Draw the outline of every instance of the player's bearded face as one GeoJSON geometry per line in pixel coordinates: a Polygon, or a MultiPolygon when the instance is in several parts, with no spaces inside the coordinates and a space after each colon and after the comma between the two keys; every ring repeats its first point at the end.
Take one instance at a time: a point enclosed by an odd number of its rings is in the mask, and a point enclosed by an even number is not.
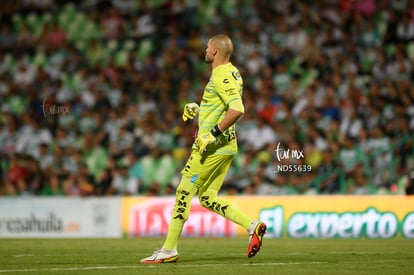
{"type": "Polygon", "coordinates": [[[213,61],[213,60],[212,56],[207,53],[206,53],[205,57],[205,61],[207,64],[211,64],[213,61]]]}
{"type": "Polygon", "coordinates": [[[206,50],[205,58],[205,62],[208,64],[211,64],[212,63],[214,59],[214,55],[212,53],[212,49],[210,45],[209,44],[206,50]]]}

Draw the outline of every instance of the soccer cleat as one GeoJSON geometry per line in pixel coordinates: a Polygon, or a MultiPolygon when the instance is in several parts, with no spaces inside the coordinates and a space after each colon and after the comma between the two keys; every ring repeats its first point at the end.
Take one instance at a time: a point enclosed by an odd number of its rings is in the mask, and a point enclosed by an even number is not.
{"type": "Polygon", "coordinates": [[[253,231],[249,230],[249,241],[248,254],[248,258],[250,258],[256,255],[259,251],[262,245],[262,241],[263,237],[266,232],[267,227],[265,223],[258,221],[256,221],[251,227],[255,229],[253,231]]]}
{"type": "Polygon", "coordinates": [[[177,262],[179,258],[178,254],[177,249],[174,249],[170,251],[168,251],[163,248],[162,249],[156,250],[152,256],[143,259],[142,258],[140,262],[144,264],[153,264],[170,263],[177,262]]]}

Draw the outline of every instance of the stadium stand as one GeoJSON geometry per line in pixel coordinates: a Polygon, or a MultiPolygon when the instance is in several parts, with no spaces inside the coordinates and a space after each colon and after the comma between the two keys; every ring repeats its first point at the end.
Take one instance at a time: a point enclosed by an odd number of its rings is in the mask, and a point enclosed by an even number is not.
{"type": "Polygon", "coordinates": [[[97,0],[71,1],[27,0],[2,2],[0,44],[0,196],[46,196],[173,195],[192,142],[196,122],[181,122],[181,110],[187,102],[198,101],[209,75],[209,67],[203,63],[206,40],[214,33],[228,33],[234,41],[236,54],[233,61],[241,70],[245,83],[243,97],[247,112],[237,126],[240,151],[225,182],[226,194],[288,195],[299,194],[403,194],[412,179],[409,175],[414,169],[414,8],[411,1],[370,0],[358,1],[335,0],[313,1],[282,0],[278,1],[218,0],[201,1],[131,0],[97,0]],[[277,159],[277,147],[285,152],[303,152],[303,157],[277,159]],[[276,171],[290,166],[295,165],[304,171],[276,171]]]}

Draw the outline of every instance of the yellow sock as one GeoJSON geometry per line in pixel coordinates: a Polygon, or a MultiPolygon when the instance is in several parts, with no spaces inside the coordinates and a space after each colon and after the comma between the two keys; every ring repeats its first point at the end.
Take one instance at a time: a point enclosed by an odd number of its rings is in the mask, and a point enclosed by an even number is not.
{"type": "Polygon", "coordinates": [[[176,195],[176,201],[175,205],[170,222],[167,235],[163,247],[167,250],[171,250],[177,247],[178,242],[185,222],[188,218],[190,212],[191,202],[198,189],[196,185],[191,182],[189,178],[182,177],[180,184],[177,188],[176,195]]]}
{"type": "Polygon", "coordinates": [[[202,206],[224,217],[248,230],[253,221],[245,214],[233,205],[221,198],[217,197],[217,192],[213,190],[208,190],[199,195],[200,202],[202,206]]]}

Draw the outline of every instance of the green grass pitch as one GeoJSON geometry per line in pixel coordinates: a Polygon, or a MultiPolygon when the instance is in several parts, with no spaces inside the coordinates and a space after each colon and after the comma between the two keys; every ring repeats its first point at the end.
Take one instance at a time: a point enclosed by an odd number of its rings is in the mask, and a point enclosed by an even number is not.
{"type": "Polygon", "coordinates": [[[177,263],[157,265],[143,265],[139,263],[139,259],[150,255],[154,249],[162,245],[163,239],[158,238],[132,239],[0,239],[0,274],[178,274],[182,275],[189,274],[201,275],[236,274],[355,274],[414,274],[414,240],[398,239],[389,240],[347,239],[307,240],[289,239],[265,239],[261,251],[253,258],[247,258],[247,238],[182,238],[179,245],[180,259],[177,263]]]}

